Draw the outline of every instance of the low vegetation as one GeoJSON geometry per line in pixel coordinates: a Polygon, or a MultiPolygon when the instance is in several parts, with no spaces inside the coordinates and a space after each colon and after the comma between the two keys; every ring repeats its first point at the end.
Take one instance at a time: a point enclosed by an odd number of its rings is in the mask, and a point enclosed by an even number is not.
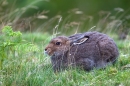
{"type": "MultiPolygon", "coordinates": [[[[29,0],[1,0],[0,3],[0,61],[0,86],[130,86],[130,41],[129,43],[130,38],[130,34],[129,30],[130,24],[129,25],[130,20],[129,9],[120,8],[120,5],[116,8],[105,6],[104,3],[98,4],[92,4],[94,2],[90,0],[76,1],[81,2],[79,5],[73,2],[77,2],[68,0],[64,2],[65,1],[56,0],[56,3],[52,0],[33,0],[35,1],[29,0]],[[106,69],[96,70],[96,69],[89,72],[84,71],[79,69],[69,69],[62,72],[56,73],[53,72],[49,57],[43,54],[43,50],[51,38],[57,34],[64,34],[66,35],[79,32],[92,31],[94,30],[102,32],[107,34],[114,39],[119,49],[120,53],[119,59],[115,65],[108,66],[106,69]],[[85,7],[87,13],[92,11],[95,16],[87,14],[76,7],[75,9],[65,5],[72,5],[67,2],[72,2],[75,6],[77,5],[84,9],[85,7]],[[101,10],[103,9],[95,10],[98,12],[93,12],[96,6],[104,9],[109,8],[111,9],[109,11],[101,10]],[[86,8],[86,4],[85,3],[91,2],[92,5],[86,8]],[[90,28],[94,26],[97,28],[90,28]],[[5,26],[9,24],[11,26],[5,26]],[[51,32],[54,35],[50,35],[51,32]],[[64,9],[69,9],[65,11],[64,9]],[[18,31],[23,31],[22,33],[18,31]]],[[[129,7],[129,3],[122,0],[114,3],[123,4],[125,8],[129,7]]],[[[106,3],[111,6],[117,6],[111,1],[111,3],[104,1],[106,3]]],[[[99,1],[94,1],[95,2],[99,1]]]]}
{"type": "Polygon", "coordinates": [[[29,33],[13,32],[13,31],[10,26],[6,26],[3,30],[2,32],[3,32],[0,36],[0,51],[1,49],[0,58],[1,63],[0,76],[0,86],[129,86],[130,84],[130,76],[129,78],[130,70],[130,44],[129,39],[130,41],[130,38],[129,34],[125,40],[119,40],[117,35],[113,34],[108,34],[114,39],[118,46],[119,47],[120,55],[118,62],[114,65],[109,66],[105,69],[96,70],[96,69],[89,72],[84,71],[79,69],[69,69],[62,72],[56,73],[53,72],[49,57],[43,54],[44,46],[48,43],[52,36],[46,33],[36,33],[38,32],[33,33],[29,33]],[[13,33],[13,35],[10,34],[13,33]]]}

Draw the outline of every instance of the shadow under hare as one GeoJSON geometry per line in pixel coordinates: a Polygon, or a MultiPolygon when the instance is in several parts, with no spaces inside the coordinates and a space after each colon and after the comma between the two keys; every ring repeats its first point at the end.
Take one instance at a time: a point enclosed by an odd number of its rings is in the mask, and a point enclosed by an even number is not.
{"type": "Polygon", "coordinates": [[[51,56],[51,61],[53,68],[55,72],[58,71],[63,70],[68,67],[79,67],[87,71],[92,70],[94,68],[104,68],[109,64],[114,64],[115,62],[118,58],[119,54],[118,49],[115,43],[111,38],[106,35],[102,33],[96,32],[84,32],[86,33],[81,33],[75,34],[71,36],[68,37],[64,36],[59,36],[55,38],[52,39],[45,49],[45,51],[44,52],[50,56],[51,56]]]}

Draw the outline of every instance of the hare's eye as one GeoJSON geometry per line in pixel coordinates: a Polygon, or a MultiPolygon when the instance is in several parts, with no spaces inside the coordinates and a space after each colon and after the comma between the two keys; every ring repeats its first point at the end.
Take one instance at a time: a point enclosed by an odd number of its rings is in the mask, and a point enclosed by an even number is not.
{"type": "Polygon", "coordinates": [[[61,42],[56,42],[56,45],[61,45],[61,42]]]}

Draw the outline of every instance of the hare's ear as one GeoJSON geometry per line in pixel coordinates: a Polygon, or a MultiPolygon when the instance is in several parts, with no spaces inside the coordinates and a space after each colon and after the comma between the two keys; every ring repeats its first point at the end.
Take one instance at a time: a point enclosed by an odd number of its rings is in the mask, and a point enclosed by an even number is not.
{"type": "Polygon", "coordinates": [[[84,43],[85,42],[89,39],[89,36],[83,36],[81,37],[80,37],[72,41],[74,42],[70,43],[74,45],[79,45],[84,43]]]}

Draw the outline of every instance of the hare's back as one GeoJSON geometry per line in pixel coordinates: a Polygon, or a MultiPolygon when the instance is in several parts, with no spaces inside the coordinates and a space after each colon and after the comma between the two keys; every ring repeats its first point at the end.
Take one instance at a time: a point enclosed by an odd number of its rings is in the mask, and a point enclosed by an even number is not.
{"type": "MultiPolygon", "coordinates": [[[[72,54],[69,54],[76,57],[74,58],[89,58],[94,60],[95,61],[100,60],[111,61],[115,61],[115,60],[118,56],[119,55],[117,46],[116,45],[114,41],[110,37],[105,34],[97,32],[84,32],[86,33],[76,35],[76,40],[78,37],[79,36],[80,36],[78,40],[80,39],[81,41],[83,37],[88,37],[88,38],[85,42],[80,44],[74,45],[71,47],[70,52],[72,54]]],[[[71,36],[74,40],[75,35],[71,36]]]]}
{"type": "Polygon", "coordinates": [[[89,33],[85,33],[85,35],[89,35],[89,37],[90,40],[87,41],[90,42],[88,41],[93,42],[95,39],[96,44],[98,47],[100,54],[100,59],[108,62],[112,62],[116,61],[117,57],[118,59],[119,53],[119,52],[116,44],[113,39],[108,36],[105,34],[97,32],[89,32],[91,33],[87,32],[89,33]],[[88,34],[92,34],[90,35],[88,34]]]}

